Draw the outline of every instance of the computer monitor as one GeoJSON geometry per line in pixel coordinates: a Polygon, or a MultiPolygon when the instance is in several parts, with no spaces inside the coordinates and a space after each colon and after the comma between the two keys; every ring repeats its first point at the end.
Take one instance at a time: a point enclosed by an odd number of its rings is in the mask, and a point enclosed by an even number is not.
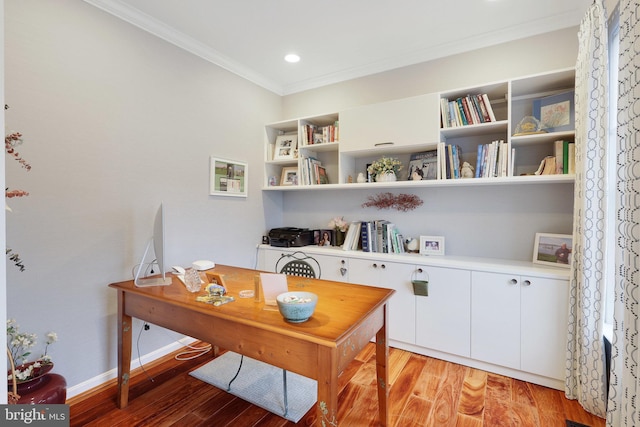
{"type": "Polygon", "coordinates": [[[153,234],[147,244],[140,263],[137,267],[134,277],[134,282],[137,287],[160,286],[164,286],[171,285],[172,281],[172,277],[166,277],[164,257],[165,247],[164,218],[164,210],[162,202],[156,214],[153,229],[153,234]],[[160,277],[140,277],[144,266],[149,264],[157,264],[160,273],[160,277]],[[144,263],[152,244],[154,249],[155,260],[150,263],[144,263]]]}

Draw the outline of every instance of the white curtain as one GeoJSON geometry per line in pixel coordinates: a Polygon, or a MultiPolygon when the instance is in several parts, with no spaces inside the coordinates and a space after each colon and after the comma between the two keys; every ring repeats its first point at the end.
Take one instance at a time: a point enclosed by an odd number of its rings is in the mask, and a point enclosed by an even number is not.
{"type": "Polygon", "coordinates": [[[617,176],[618,210],[616,216],[616,235],[617,239],[614,318],[614,326],[612,347],[611,380],[607,413],[607,425],[614,427],[640,426],[639,401],[640,384],[638,378],[639,360],[640,354],[638,350],[639,339],[640,265],[640,85],[640,0],[620,0],[619,38],[620,46],[618,78],[618,120],[617,131],[618,139],[617,176]]]}
{"type": "Polygon", "coordinates": [[[580,25],[578,57],[576,64],[575,118],[576,168],[574,207],[573,250],[570,284],[570,298],[565,393],[569,399],[577,399],[584,409],[603,418],[606,412],[606,373],[604,356],[603,327],[604,290],[607,276],[606,248],[608,215],[606,194],[607,182],[608,75],[608,45],[606,16],[602,0],[595,0],[588,10],[580,25]]]}

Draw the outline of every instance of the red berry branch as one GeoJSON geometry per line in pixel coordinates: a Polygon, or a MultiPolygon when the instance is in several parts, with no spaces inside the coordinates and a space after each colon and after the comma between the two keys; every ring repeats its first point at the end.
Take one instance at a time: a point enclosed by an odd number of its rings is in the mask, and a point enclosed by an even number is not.
{"type": "Polygon", "coordinates": [[[379,209],[390,209],[392,208],[404,212],[415,209],[423,204],[423,201],[415,195],[409,194],[403,194],[395,195],[389,192],[385,193],[381,193],[375,196],[369,196],[366,202],[362,204],[362,207],[375,207],[379,209]]]}

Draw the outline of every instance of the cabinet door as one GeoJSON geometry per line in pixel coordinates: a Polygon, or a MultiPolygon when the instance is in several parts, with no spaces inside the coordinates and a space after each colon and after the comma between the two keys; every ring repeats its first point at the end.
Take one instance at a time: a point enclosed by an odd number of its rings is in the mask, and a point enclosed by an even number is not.
{"type": "Polygon", "coordinates": [[[566,344],[569,290],[568,280],[551,279],[532,277],[523,277],[521,287],[521,370],[553,378],[564,379],[564,373],[566,354],[566,344]]]}
{"type": "Polygon", "coordinates": [[[415,297],[412,286],[411,277],[415,267],[409,264],[402,264],[383,261],[375,261],[359,259],[349,259],[349,279],[350,283],[389,288],[396,291],[390,300],[389,305],[388,333],[390,339],[413,344],[415,340],[416,323],[415,318],[415,297]]]}
{"type": "Polygon", "coordinates": [[[471,299],[471,271],[422,266],[416,267],[423,272],[416,276],[421,279],[428,278],[428,296],[416,296],[416,344],[425,347],[470,358],[471,299]]]}
{"type": "Polygon", "coordinates": [[[358,107],[344,111],[340,113],[340,130],[341,150],[349,151],[375,148],[384,143],[393,143],[392,145],[382,146],[387,148],[424,143],[431,143],[439,141],[439,106],[438,95],[434,93],[358,107]]]}
{"type": "Polygon", "coordinates": [[[471,282],[471,358],[480,360],[520,370],[520,277],[508,274],[479,272],[473,271],[471,282]]]}

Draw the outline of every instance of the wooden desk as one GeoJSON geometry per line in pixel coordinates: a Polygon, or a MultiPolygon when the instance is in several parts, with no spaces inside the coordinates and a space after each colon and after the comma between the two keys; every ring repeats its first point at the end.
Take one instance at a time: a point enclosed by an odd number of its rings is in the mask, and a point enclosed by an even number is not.
{"type": "Polygon", "coordinates": [[[303,290],[316,293],[319,298],[314,314],[307,322],[296,324],[286,323],[277,310],[264,309],[264,302],[257,302],[252,298],[239,298],[239,290],[254,289],[254,280],[259,271],[220,265],[211,271],[224,275],[229,295],[234,296],[236,301],[217,307],[195,301],[195,297],[204,293],[191,294],[175,276],[171,286],[137,288],[132,281],[111,284],[118,292],[118,408],[127,407],[132,344],[132,316],[140,319],[316,380],[318,384],[316,424],[337,425],[338,376],[375,334],[376,340],[376,362],[380,425],[388,426],[388,360],[387,303],[394,291],[390,289],[355,285],[345,283],[288,276],[289,290],[303,290]]]}

